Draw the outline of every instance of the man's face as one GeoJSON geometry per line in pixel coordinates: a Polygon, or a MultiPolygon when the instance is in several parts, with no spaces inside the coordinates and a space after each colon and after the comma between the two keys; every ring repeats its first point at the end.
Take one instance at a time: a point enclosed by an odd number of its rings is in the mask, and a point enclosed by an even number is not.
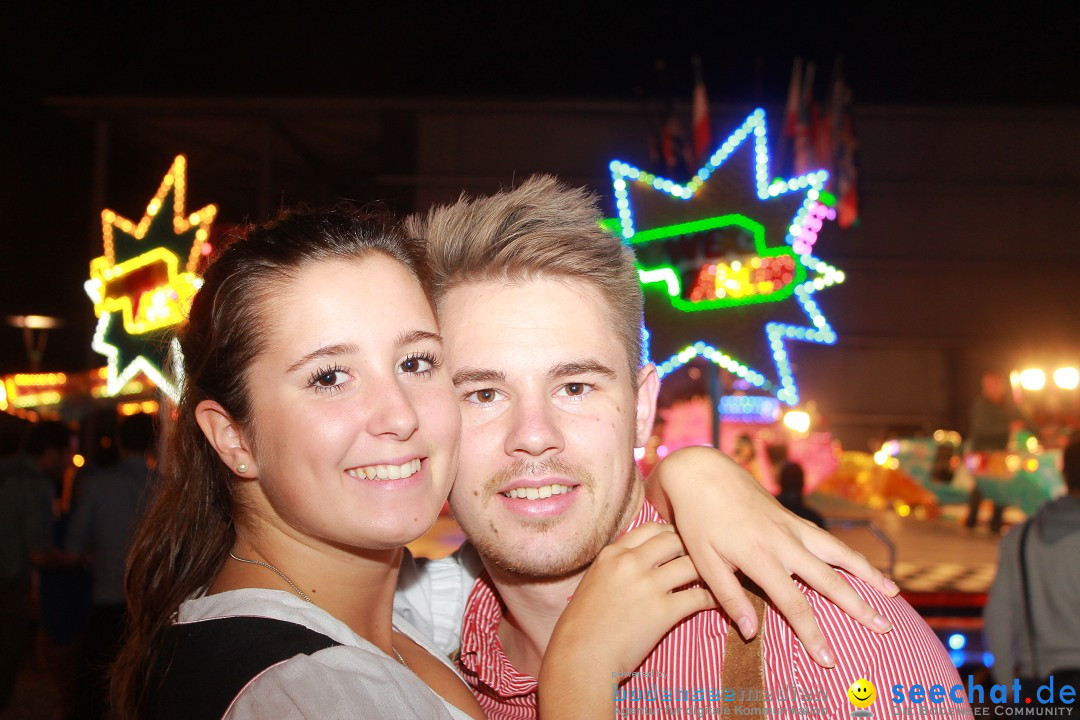
{"type": "Polygon", "coordinates": [[[604,299],[588,285],[568,280],[542,279],[514,285],[482,283],[464,285],[450,291],[441,303],[440,316],[448,364],[462,407],[461,465],[449,500],[457,519],[482,556],[505,570],[533,577],[561,577],[587,566],[601,549],[618,534],[640,506],[642,493],[632,450],[645,444],[655,412],[656,375],[651,366],[640,372],[641,387],[635,391],[624,348],[606,320],[604,299]]]}
{"type": "Polygon", "coordinates": [[[987,373],[982,378],[982,391],[984,396],[993,402],[998,403],[1003,400],[1005,393],[1005,384],[1003,378],[997,374],[987,373]]]}
{"type": "Polygon", "coordinates": [[[78,449],[78,438],[73,434],[69,439],[68,446],[63,449],[55,448],[47,448],[43,454],[37,458],[38,467],[45,473],[55,480],[62,479],[65,471],[71,464],[78,449]]]}

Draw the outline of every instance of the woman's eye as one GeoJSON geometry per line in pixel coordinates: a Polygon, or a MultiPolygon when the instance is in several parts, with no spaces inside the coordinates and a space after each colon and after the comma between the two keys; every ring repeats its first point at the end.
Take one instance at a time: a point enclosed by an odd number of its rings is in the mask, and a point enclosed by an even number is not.
{"type": "Polygon", "coordinates": [[[345,381],[343,379],[344,374],[340,371],[330,371],[332,372],[327,372],[317,377],[315,383],[316,384],[322,387],[331,387],[345,381]]]}
{"type": "Polygon", "coordinates": [[[331,390],[336,389],[345,384],[349,378],[347,371],[344,368],[336,367],[319,370],[313,373],[309,381],[309,385],[319,390],[331,390]]]}
{"type": "Polygon", "coordinates": [[[400,370],[405,373],[415,373],[420,374],[429,372],[436,367],[437,362],[434,357],[426,355],[411,355],[403,360],[399,366],[400,370]]]}

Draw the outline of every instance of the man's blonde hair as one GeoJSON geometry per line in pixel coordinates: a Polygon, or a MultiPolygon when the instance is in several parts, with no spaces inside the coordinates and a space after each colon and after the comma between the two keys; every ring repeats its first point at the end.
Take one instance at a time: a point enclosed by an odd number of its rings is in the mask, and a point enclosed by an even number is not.
{"type": "Polygon", "coordinates": [[[525,180],[519,187],[482,198],[470,198],[463,194],[455,204],[434,207],[425,215],[414,215],[406,219],[407,233],[426,240],[437,303],[451,290],[463,284],[491,281],[517,283],[544,278],[558,278],[582,283],[595,289],[605,299],[607,318],[626,350],[633,383],[642,362],[642,338],[643,298],[632,251],[617,238],[599,227],[601,215],[594,195],[583,188],[571,188],[550,175],[535,175],[525,180]]]}

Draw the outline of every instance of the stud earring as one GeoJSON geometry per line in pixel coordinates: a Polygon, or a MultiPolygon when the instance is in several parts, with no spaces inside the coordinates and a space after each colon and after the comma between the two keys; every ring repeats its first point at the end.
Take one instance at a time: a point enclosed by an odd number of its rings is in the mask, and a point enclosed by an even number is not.
{"type": "Polygon", "coordinates": [[[248,468],[246,464],[242,463],[238,465],[236,469],[237,473],[244,473],[246,472],[248,468]]]}

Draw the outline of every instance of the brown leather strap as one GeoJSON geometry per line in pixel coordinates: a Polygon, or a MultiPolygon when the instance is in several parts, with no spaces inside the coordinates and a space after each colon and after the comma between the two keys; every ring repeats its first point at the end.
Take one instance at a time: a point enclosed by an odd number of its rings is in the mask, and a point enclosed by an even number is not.
{"type": "Polygon", "coordinates": [[[748,595],[758,617],[759,632],[749,643],[743,640],[734,622],[730,623],[725,643],[724,658],[721,679],[725,704],[731,714],[743,714],[739,709],[758,709],[759,712],[744,712],[748,714],[763,714],[765,702],[763,640],[765,632],[764,613],[767,604],[757,586],[746,586],[748,595]],[[726,700],[733,695],[733,699],[726,700]]]}

